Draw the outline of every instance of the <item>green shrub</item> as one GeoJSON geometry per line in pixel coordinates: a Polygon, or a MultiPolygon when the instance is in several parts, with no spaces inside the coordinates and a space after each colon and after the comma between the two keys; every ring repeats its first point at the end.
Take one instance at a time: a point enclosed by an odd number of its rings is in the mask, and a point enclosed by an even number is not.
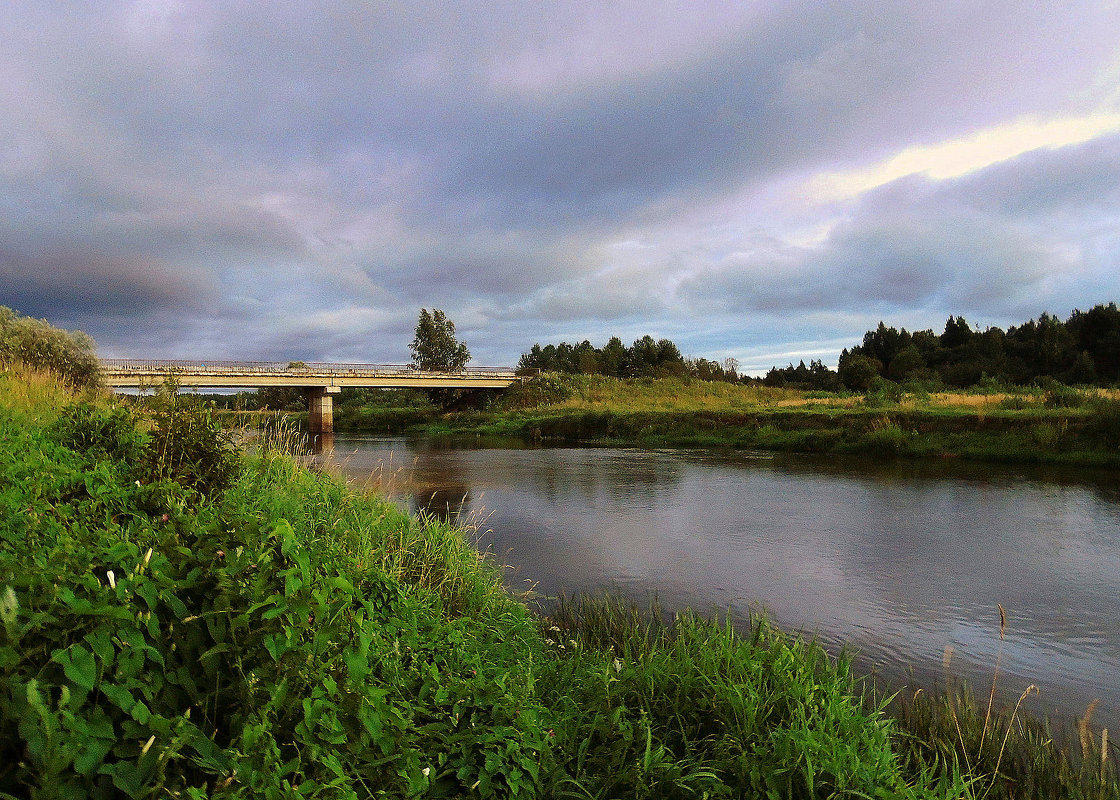
{"type": "Polygon", "coordinates": [[[550,405],[562,402],[573,395],[572,385],[574,376],[569,377],[558,373],[541,373],[540,375],[524,380],[509,387],[500,399],[500,406],[509,409],[519,409],[550,405]]]}
{"type": "Polygon", "coordinates": [[[76,388],[98,388],[101,384],[100,366],[95,354],[94,342],[89,336],[79,331],[69,332],[51,326],[48,322],[25,317],[6,307],[0,305],[0,364],[18,361],[33,367],[52,371],[76,388]]]}
{"type": "Polygon", "coordinates": [[[975,385],[972,390],[977,393],[982,394],[998,394],[1006,391],[1006,385],[1004,381],[997,377],[990,376],[986,373],[982,373],[980,380],[975,385]]]}
{"type": "Polygon", "coordinates": [[[1031,439],[1041,448],[1048,450],[1057,449],[1062,442],[1068,429],[1068,423],[1064,420],[1060,420],[1054,423],[1046,422],[1035,424],[1030,430],[1031,439]]]}
{"type": "Polygon", "coordinates": [[[880,377],[875,377],[871,382],[863,400],[865,406],[871,408],[879,408],[898,404],[902,399],[904,392],[902,386],[890,380],[880,377]]]}
{"type": "Polygon", "coordinates": [[[240,457],[232,441],[232,433],[222,428],[213,415],[213,409],[192,397],[178,394],[175,385],[165,385],[151,402],[152,431],[143,458],[148,479],[153,481],[170,480],[208,496],[219,494],[229,486],[240,468],[240,457]]]}
{"type": "Polygon", "coordinates": [[[1046,378],[1041,382],[1041,387],[1044,393],[1044,404],[1051,408],[1080,408],[1087,400],[1086,395],[1074,388],[1063,384],[1051,378],[1046,378]]]}
{"type": "Polygon", "coordinates": [[[999,408],[1007,410],[1025,410],[1029,408],[1033,405],[1032,401],[1027,397],[1021,394],[1016,394],[1003,398],[999,404],[999,408]]]}
{"type": "Polygon", "coordinates": [[[895,424],[884,424],[874,426],[859,439],[859,449],[865,451],[896,455],[905,452],[911,440],[911,435],[895,424]]]}
{"type": "Polygon", "coordinates": [[[88,402],[82,402],[66,408],[50,430],[55,439],[64,446],[95,458],[103,458],[132,465],[140,461],[144,451],[144,437],[137,428],[137,417],[130,409],[120,406],[106,407],[88,402]]]}
{"type": "Polygon", "coordinates": [[[1098,395],[1090,398],[1087,404],[1091,413],[1090,430],[1104,443],[1108,446],[1114,448],[1120,447],[1120,400],[1103,397],[1098,395]]]}
{"type": "MultiPolygon", "coordinates": [[[[459,532],[412,521],[385,503],[356,497],[328,478],[296,470],[289,460],[265,455],[229,485],[220,502],[180,488],[168,513],[145,513],[152,485],[175,493],[177,483],[137,484],[113,457],[130,450],[121,412],[86,406],[69,409],[48,436],[16,426],[0,407],[0,623],[0,797],[397,797],[428,796],[531,797],[539,795],[538,765],[547,759],[548,737],[530,675],[537,629],[525,606],[513,601],[459,532]]],[[[191,415],[179,401],[157,413],[174,415],[163,450],[170,475],[197,455],[204,424],[180,436],[191,415]]]]}

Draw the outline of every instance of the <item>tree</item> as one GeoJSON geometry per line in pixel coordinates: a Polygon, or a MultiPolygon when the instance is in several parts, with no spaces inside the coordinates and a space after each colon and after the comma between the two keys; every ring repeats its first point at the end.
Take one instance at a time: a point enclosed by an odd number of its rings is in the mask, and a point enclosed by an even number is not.
{"type": "Polygon", "coordinates": [[[18,361],[29,366],[52,371],[77,388],[92,388],[101,386],[100,365],[95,353],[95,345],[92,338],[80,331],[66,331],[50,325],[47,321],[26,317],[7,307],[0,305],[0,365],[18,361]]]}
{"type": "Polygon", "coordinates": [[[882,374],[882,363],[876,359],[857,353],[851,354],[844,352],[841,357],[838,369],[840,381],[849,389],[856,391],[866,391],[871,385],[874,379],[882,374]]]}
{"type": "Polygon", "coordinates": [[[413,340],[409,347],[412,354],[412,364],[418,369],[430,371],[452,372],[461,370],[471,358],[467,346],[456,339],[454,323],[439,309],[434,309],[431,313],[426,309],[421,309],[413,340]]]}

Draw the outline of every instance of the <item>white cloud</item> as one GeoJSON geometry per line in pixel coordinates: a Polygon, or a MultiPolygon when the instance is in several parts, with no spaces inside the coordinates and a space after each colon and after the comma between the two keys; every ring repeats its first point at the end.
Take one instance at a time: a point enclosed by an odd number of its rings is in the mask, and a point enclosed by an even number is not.
{"type": "Polygon", "coordinates": [[[932,145],[911,147],[870,167],[818,175],[809,182],[808,192],[818,203],[852,198],[902,177],[919,174],[934,180],[957,178],[1034,150],[1059,148],[1082,143],[1120,131],[1120,113],[1100,113],[1041,121],[1034,118],[1024,118],[987,128],[968,136],[932,145]]]}

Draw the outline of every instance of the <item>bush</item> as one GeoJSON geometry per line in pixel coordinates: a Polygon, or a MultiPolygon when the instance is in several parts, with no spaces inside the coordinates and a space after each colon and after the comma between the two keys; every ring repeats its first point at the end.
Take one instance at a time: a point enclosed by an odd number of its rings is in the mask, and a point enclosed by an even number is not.
{"type": "Polygon", "coordinates": [[[88,402],[83,402],[64,409],[61,417],[52,425],[50,430],[54,438],[61,444],[73,450],[90,455],[95,459],[106,459],[131,465],[137,464],[143,457],[145,439],[137,429],[136,415],[129,409],[122,407],[105,408],[88,402]]]}
{"type": "Polygon", "coordinates": [[[232,441],[232,433],[222,428],[213,417],[213,410],[195,398],[179,395],[172,383],[163,387],[153,400],[151,416],[154,426],[142,458],[149,481],[171,480],[208,496],[218,495],[230,485],[240,468],[240,457],[232,441]]]}
{"type": "Polygon", "coordinates": [[[1086,401],[1086,396],[1075,388],[1065,385],[1051,378],[1045,378],[1039,383],[1044,393],[1044,404],[1051,408],[1080,408],[1086,401]]]}
{"type": "Polygon", "coordinates": [[[867,407],[874,408],[897,404],[901,401],[904,393],[902,386],[892,381],[876,376],[871,382],[863,401],[867,407]]]}
{"type": "Polygon", "coordinates": [[[883,419],[860,437],[860,447],[862,451],[896,455],[906,452],[912,438],[909,434],[897,425],[883,419]]]}
{"type": "Polygon", "coordinates": [[[52,371],[76,388],[98,388],[101,384],[100,366],[94,351],[94,342],[89,336],[79,331],[69,332],[54,327],[45,321],[27,318],[4,306],[0,306],[0,364],[19,362],[35,367],[52,371]]]}
{"type": "MultiPolygon", "coordinates": [[[[161,514],[144,513],[150,486],[178,487],[169,481],[138,486],[117,459],[133,454],[142,434],[127,430],[128,411],[80,404],[68,409],[48,434],[16,424],[0,403],[0,408],[0,619],[0,797],[79,798],[140,797],[294,797],[307,797],[418,796],[532,797],[538,794],[537,770],[548,744],[529,670],[536,625],[457,531],[421,525],[379,501],[354,497],[330,479],[297,470],[285,459],[266,456],[241,473],[220,499],[179,489],[177,507],[161,514]]],[[[188,462],[208,463],[221,446],[206,443],[207,416],[174,396],[164,397],[147,453],[161,454],[160,469],[175,477],[188,462]]]]}
{"type": "Polygon", "coordinates": [[[1087,403],[1092,413],[1090,428],[1104,443],[1113,448],[1120,447],[1120,400],[1098,396],[1091,397],[1087,403]]]}
{"type": "Polygon", "coordinates": [[[559,373],[549,372],[510,386],[500,400],[502,406],[509,409],[529,408],[550,405],[562,402],[572,396],[573,392],[570,378],[559,373]]]}

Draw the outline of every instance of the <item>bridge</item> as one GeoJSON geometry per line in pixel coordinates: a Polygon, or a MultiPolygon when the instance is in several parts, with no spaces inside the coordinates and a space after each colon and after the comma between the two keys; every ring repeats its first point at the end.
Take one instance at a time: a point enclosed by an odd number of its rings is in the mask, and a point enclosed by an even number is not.
{"type": "Polygon", "coordinates": [[[420,370],[411,365],[389,365],[334,363],[156,360],[100,359],[104,383],[115,389],[133,388],[140,390],[157,387],[170,379],[187,388],[238,388],[287,387],[303,389],[307,395],[309,407],[308,431],[317,434],[333,434],[333,396],[345,388],[505,388],[520,379],[512,369],[499,367],[470,367],[448,372],[420,370]]]}

